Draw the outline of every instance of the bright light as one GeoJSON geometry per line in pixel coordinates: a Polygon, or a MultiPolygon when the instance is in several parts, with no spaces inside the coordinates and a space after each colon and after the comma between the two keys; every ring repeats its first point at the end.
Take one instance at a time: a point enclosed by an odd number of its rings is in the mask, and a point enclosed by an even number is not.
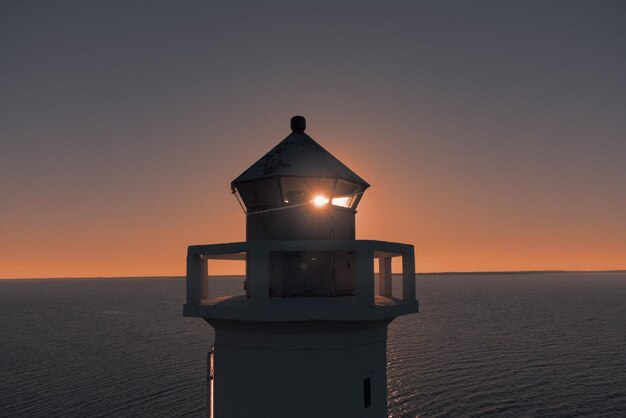
{"type": "Polygon", "coordinates": [[[336,206],[348,207],[349,205],[349,203],[350,197],[337,197],[332,199],[332,204],[336,206]]]}
{"type": "Polygon", "coordinates": [[[316,206],[321,207],[325,205],[329,202],[329,199],[321,195],[318,195],[314,197],[312,203],[316,206]]]}

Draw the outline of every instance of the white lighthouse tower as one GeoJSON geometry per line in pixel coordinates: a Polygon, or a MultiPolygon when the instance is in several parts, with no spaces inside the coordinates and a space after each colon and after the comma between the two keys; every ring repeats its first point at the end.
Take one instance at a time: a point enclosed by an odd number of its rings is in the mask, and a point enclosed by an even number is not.
{"type": "Polygon", "coordinates": [[[246,242],[189,246],[187,258],[187,298],[183,315],[204,318],[216,331],[210,358],[211,378],[209,416],[217,418],[387,417],[386,341],[388,324],[397,316],[417,312],[413,245],[355,239],[356,208],[368,184],[304,133],[306,123],[302,116],[291,119],[292,133],[232,182],[231,186],[246,213],[246,242]],[[208,287],[208,259],[244,260],[246,264],[245,296],[213,297],[208,287]],[[402,259],[402,284],[392,297],[391,260],[394,256],[402,259]],[[374,260],[379,264],[379,282],[375,287],[374,260]]]}

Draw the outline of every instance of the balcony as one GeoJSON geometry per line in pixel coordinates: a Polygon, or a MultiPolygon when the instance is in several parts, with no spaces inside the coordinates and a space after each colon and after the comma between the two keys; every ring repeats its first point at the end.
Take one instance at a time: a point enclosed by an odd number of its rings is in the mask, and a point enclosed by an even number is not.
{"type": "Polygon", "coordinates": [[[188,246],[186,283],[187,300],[183,310],[184,315],[214,319],[253,321],[367,321],[391,319],[396,316],[419,311],[415,293],[415,266],[413,246],[406,244],[367,240],[298,240],[294,241],[253,241],[208,245],[188,246]],[[270,297],[270,254],[277,252],[299,252],[350,252],[354,257],[354,296],[308,297],[270,297]],[[209,260],[240,260],[246,262],[246,274],[247,295],[212,297],[209,282],[209,260]],[[393,297],[391,266],[391,260],[395,257],[402,257],[402,274],[401,297],[393,297]],[[374,265],[376,259],[379,265],[378,292],[376,288],[374,265]]]}

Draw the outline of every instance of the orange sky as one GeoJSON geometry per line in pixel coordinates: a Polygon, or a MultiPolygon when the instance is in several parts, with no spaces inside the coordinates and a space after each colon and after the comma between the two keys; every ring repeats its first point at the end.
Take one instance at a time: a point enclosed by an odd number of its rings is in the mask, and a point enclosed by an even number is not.
{"type": "MultiPolygon", "coordinates": [[[[626,71],[623,5],[611,2],[564,5],[520,2],[496,9],[468,3],[420,2],[383,6],[376,4],[286,4],[274,9],[264,4],[166,3],[144,7],[135,2],[28,5],[22,1],[3,6],[0,44],[2,54],[0,120],[0,278],[184,275],[186,246],[243,240],[245,216],[229,189],[229,182],[289,134],[289,117],[300,113],[308,118],[307,133],[372,185],[365,193],[357,217],[357,238],[414,243],[417,272],[570,269],[626,269],[626,71]]],[[[227,264],[215,266],[214,273],[240,272],[227,264]]]]}
{"type": "MultiPolygon", "coordinates": [[[[624,268],[626,222],[622,213],[604,202],[578,197],[576,186],[569,192],[566,184],[533,184],[532,190],[519,189],[520,185],[493,175],[488,182],[478,173],[455,167],[454,162],[442,167],[425,156],[401,161],[377,152],[377,147],[366,145],[376,141],[362,132],[353,135],[359,140],[332,141],[333,126],[316,128],[316,119],[308,133],[373,185],[362,198],[357,217],[357,238],[385,240],[412,243],[416,248],[416,268],[418,272],[568,269],[581,270],[624,268]],[[350,142],[363,144],[359,150],[350,153],[350,142]]],[[[2,224],[0,263],[2,278],[170,275],[184,275],[186,245],[244,240],[244,214],[229,189],[229,182],[288,133],[286,116],[275,133],[266,132],[251,149],[242,151],[235,146],[220,150],[223,170],[211,170],[212,146],[208,142],[196,151],[206,156],[206,164],[190,169],[163,171],[156,165],[133,181],[122,180],[95,188],[77,178],[74,187],[60,196],[45,187],[46,178],[39,179],[39,193],[22,192],[22,208],[2,224]]],[[[243,270],[235,263],[211,262],[212,272],[216,274],[237,274],[243,270]]]]}

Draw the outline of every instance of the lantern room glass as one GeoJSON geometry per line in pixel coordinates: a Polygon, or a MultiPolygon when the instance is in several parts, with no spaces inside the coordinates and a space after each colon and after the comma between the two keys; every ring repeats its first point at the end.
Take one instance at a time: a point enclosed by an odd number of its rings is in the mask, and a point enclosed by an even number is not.
{"type": "Polygon", "coordinates": [[[333,205],[338,206],[349,208],[354,208],[358,202],[361,195],[362,195],[363,189],[360,185],[339,179],[338,178],[335,188],[332,201],[331,201],[333,205]]]}
{"type": "Polygon", "coordinates": [[[272,177],[241,183],[233,187],[233,192],[246,213],[251,213],[293,206],[312,204],[316,207],[320,208],[330,205],[352,209],[356,208],[364,189],[361,185],[337,178],[319,177],[301,177],[291,176],[289,177],[272,177]]]}
{"type": "Polygon", "coordinates": [[[330,178],[283,177],[281,179],[281,186],[283,202],[289,205],[306,204],[313,202],[316,206],[322,207],[327,203],[337,206],[348,208],[354,208],[358,202],[360,196],[363,190],[363,186],[340,179],[330,178]]]}
{"type": "Polygon", "coordinates": [[[333,192],[334,184],[336,180],[332,178],[289,177],[281,177],[281,187],[283,202],[289,205],[303,204],[307,204],[318,198],[330,199],[333,192]]]}

